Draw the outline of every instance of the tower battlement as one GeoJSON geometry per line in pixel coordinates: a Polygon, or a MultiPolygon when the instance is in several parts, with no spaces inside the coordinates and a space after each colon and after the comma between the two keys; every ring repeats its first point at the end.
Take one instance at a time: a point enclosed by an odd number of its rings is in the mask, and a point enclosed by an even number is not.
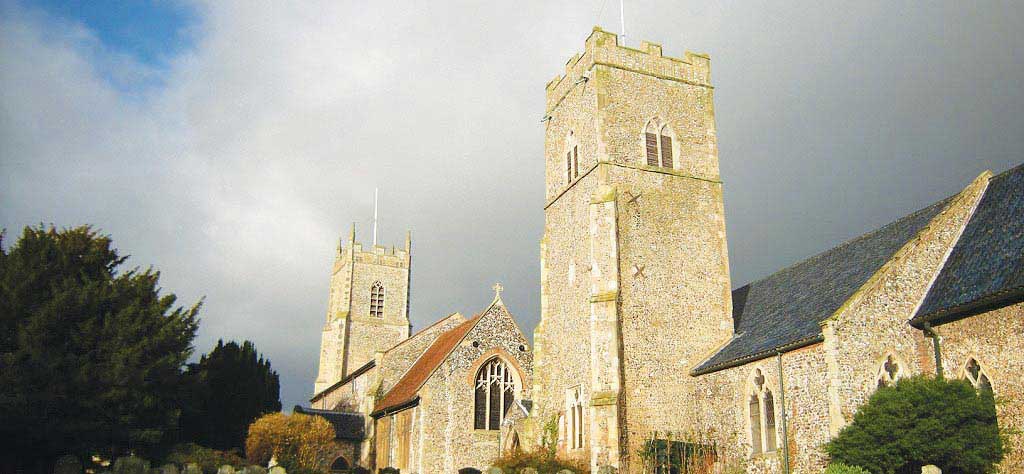
{"type": "Polygon", "coordinates": [[[343,241],[339,244],[337,258],[335,264],[335,272],[350,260],[354,262],[380,265],[398,268],[409,268],[411,240],[411,235],[407,233],[405,247],[375,245],[365,246],[355,240],[355,230],[354,225],[347,242],[343,241]]]}
{"type": "Polygon", "coordinates": [[[663,57],[661,44],[642,41],[640,49],[619,45],[618,35],[595,26],[591,34],[586,40],[584,53],[573,55],[566,64],[564,75],[558,75],[546,85],[547,110],[555,105],[584,77],[589,77],[587,73],[596,65],[611,67],[647,75],[662,79],[681,82],[711,88],[710,77],[710,59],[708,55],[686,51],[684,58],[663,57]]]}

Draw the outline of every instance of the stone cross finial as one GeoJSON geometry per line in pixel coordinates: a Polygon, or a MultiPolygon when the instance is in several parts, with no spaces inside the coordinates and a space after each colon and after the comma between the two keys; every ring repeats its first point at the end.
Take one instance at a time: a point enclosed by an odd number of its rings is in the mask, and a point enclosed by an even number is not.
{"type": "Polygon", "coordinates": [[[495,299],[499,299],[500,298],[503,287],[500,283],[495,283],[493,287],[492,288],[495,292],[495,299]]]}

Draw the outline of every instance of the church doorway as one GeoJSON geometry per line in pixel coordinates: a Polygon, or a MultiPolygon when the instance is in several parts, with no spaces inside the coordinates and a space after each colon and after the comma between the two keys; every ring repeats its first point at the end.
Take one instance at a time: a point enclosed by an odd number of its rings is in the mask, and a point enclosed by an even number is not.
{"type": "Polygon", "coordinates": [[[343,456],[338,456],[331,464],[330,469],[331,474],[349,474],[353,472],[350,464],[343,456]]]}

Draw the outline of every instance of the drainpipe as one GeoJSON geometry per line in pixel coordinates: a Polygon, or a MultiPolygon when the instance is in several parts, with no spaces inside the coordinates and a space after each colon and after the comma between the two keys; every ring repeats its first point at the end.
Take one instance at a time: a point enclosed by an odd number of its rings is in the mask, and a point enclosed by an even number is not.
{"type": "Polygon", "coordinates": [[[944,378],[944,374],[941,356],[941,337],[927,321],[922,325],[922,330],[926,336],[932,338],[933,344],[934,354],[936,369],[936,374],[939,379],[944,378]]]}
{"type": "Polygon", "coordinates": [[[790,468],[788,444],[788,431],[787,412],[785,402],[785,394],[782,359],[782,352],[777,350],[777,359],[780,395],[779,399],[781,406],[782,440],[783,462],[783,473],[790,474],[790,468]]]}

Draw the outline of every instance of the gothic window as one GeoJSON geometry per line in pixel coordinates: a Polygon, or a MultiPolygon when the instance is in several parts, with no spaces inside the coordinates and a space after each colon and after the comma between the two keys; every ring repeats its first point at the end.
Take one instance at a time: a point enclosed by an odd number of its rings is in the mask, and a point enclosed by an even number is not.
{"type": "Polygon", "coordinates": [[[370,297],[370,316],[375,317],[382,318],[384,315],[385,289],[381,282],[377,281],[372,285],[370,297]]]}
{"type": "Polygon", "coordinates": [[[483,430],[499,430],[505,415],[514,400],[515,385],[510,368],[500,358],[493,358],[483,365],[477,374],[475,386],[474,401],[474,429],[483,430]]]}
{"type": "Polygon", "coordinates": [[[567,403],[566,411],[568,415],[567,422],[567,440],[569,449],[578,449],[584,447],[584,410],[581,390],[578,386],[568,390],[566,395],[567,403]]]}
{"type": "Polygon", "coordinates": [[[765,383],[765,379],[760,369],[755,369],[752,380],[752,392],[749,398],[749,423],[752,454],[775,451],[777,447],[776,424],[776,417],[773,394],[765,383]]]}
{"type": "Polygon", "coordinates": [[[579,176],[578,147],[574,134],[571,130],[566,140],[566,180],[567,184],[570,183],[579,176]]]}
{"type": "Polygon", "coordinates": [[[970,358],[967,363],[964,370],[964,375],[967,379],[976,389],[982,390],[993,391],[992,386],[989,378],[976,359],[970,358]]]}
{"type": "Polygon", "coordinates": [[[888,354],[880,367],[877,376],[877,387],[880,388],[894,385],[902,375],[902,369],[901,365],[891,353],[889,356],[888,354]]]}
{"type": "Polygon", "coordinates": [[[645,140],[646,162],[647,166],[670,168],[674,168],[674,162],[673,141],[672,134],[667,124],[663,124],[660,119],[654,118],[649,122],[645,128],[645,140]]]}

